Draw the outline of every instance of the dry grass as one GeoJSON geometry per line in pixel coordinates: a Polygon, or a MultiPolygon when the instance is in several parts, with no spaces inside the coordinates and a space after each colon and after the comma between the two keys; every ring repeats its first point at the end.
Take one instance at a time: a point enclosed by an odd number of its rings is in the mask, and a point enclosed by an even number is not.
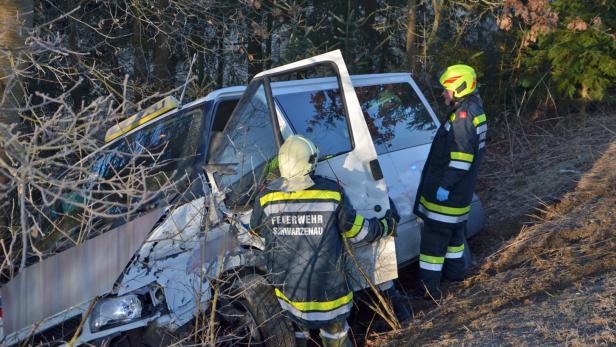
{"type": "Polygon", "coordinates": [[[478,184],[478,190],[483,201],[487,202],[488,222],[493,225],[526,214],[535,214],[535,208],[559,201],[564,193],[572,190],[581,177],[603,153],[616,135],[616,128],[613,124],[613,116],[605,115],[595,115],[587,117],[575,117],[571,119],[546,121],[536,123],[526,129],[519,129],[514,132],[498,132],[492,136],[494,141],[488,146],[478,184]]]}
{"type": "MultiPolygon", "coordinates": [[[[533,204],[529,192],[536,190],[540,197],[552,197],[554,202],[544,202],[540,220],[532,226],[523,226],[517,235],[484,259],[474,276],[455,288],[457,292],[415,322],[409,330],[399,332],[373,343],[379,345],[386,342],[392,345],[566,345],[578,346],[593,344],[616,345],[616,227],[616,161],[616,143],[614,133],[606,127],[610,117],[588,119],[568,136],[535,139],[530,142],[532,150],[515,156],[523,161],[518,166],[530,165],[523,174],[512,173],[499,180],[492,193],[503,199],[488,198],[489,209],[492,213],[491,229],[494,233],[499,219],[508,223],[517,215],[520,219],[533,204]],[[580,171],[577,182],[568,176],[576,173],[562,172],[563,169],[580,171]]],[[[504,158],[488,157],[484,169],[494,162],[504,158]]],[[[483,184],[496,184],[488,175],[483,184]]]]}

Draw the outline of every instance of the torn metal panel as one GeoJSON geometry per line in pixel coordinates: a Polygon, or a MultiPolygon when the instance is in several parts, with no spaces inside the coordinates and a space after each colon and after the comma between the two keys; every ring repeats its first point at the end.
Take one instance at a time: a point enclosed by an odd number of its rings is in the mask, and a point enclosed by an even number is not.
{"type": "Polygon", "coordinates": [[[206,208],[207,198],[200,198],[177,207],[168,216],[150,235],[124,275],[118,289],[118,295],[123,295],[148,284],[155,283],[163,289],[171,320],[167,328],[172,330],[184,324],[193,318],[198,307],[205,308],[205,303],[211,299],[210,279],[218,276],[218,262],[221,257],[225,258],[237,245],[237,241],[228,224],[222,224],[203,230],[205,221],[208,217],[206,208]]]}
{"type": "Polygon", "coordinates": [[[198,303],[202,303],[201,308],[205,307],[204,303],[210,300],[211,294],[209,280],[207,276],[197,273],[188,273],[186,264],[190,262],[191,253],[183,253],[177,257],[168,258],[164,260],[158,261],[156,266],[162,270],[156,275],[156,282],[163,288],[166,304],[172,319],[167,328],[173,330],[185,324],[193,318],[197,311],[198,303]]]}
{"type": "Polygon", "coordinates": [[[3,287],[2,292],[4,315],[4,333],[8,334],[45,319],[59,312],[111,291],[115,282],[161,216],[163,212],[162,208],[146,214],[132,221],[29,267],[25,269],[3,287]]]}
{"type": "Polygon", "coordinates": [[[200,236],[202,236],[202,224],[205,213],[205,198],[202,197],[182,205],[174,209],[161,225],[156,228],[148,238],[143,247],[139,253],[139,258],[144,259],[153,260],[166,258],[170,256],[196,247],[200,236]]]}
{"type": "Polygon", "coordinates": [[[151,233],[121,280],[117,295],[123,295],[150,283],[156,282],[159,275],[171,266],[185,270],[185,260],[169,260],[169,258],[182,258],[184,253],[190,254],[196,248],[200,246],[203,237],[202,224],[205,213],[205,198],[200,198],[180,206],[169,212],[169,216],[151,233]]]}

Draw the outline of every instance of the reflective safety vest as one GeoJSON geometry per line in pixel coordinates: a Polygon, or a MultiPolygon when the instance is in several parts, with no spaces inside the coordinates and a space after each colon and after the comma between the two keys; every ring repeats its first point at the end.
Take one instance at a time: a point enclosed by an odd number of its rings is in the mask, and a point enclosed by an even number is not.
{"type": "Polygon", "coordinates": [[[424,167],[415,203],[414,213],[424,219],[450,224],[462,223],[468,219],[469,212],[481,160],[484,154],[488,123],[479,95],[471,94],[459,101],[453,113],[439,128],[433,141],[428,158],[424,167]],[[436,199],[436,194],[438,187],[442,187],[450,192],[448,200],[441,202],[436,199]]]}
{"type": "Polygon", "coordinates": [[[387,233],[387,223],[376,218],[367,219],[356,213],[341,187],[334,181],[321,177],[315,176],[313,186],[308,189],[291,193],[267,190],[259,194],[255,202],[250,224],[250,230],[265,238],[266,254],[270,282],[275,286],[275,293],[282,308],[301,324],[310,329],[323,327],[333,320],[344,319],[351,312],[353,295],[345,275],[343,236],[351,242],[373,241],[387,233]]]}

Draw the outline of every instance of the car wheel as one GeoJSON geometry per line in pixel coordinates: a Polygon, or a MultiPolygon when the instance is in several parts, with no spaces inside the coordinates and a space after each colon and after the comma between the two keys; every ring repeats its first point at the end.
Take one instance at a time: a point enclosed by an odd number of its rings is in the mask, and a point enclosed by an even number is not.
{"type": "Polygon", "coordinates": [[[236,278],[231,284],[229,293],[225,293],[217,310],[218,314],[221,319],[222,332],[217,345],[240,346],[287,346],[294,345],[295,341],[294,333],[291,321],[284,315],[272,288],[262,275],[249,274],[236,278]]]}
{"type": "Polygon", "coordinates": [[[105,339],[102,341],[94,343],[94,345],[101,346],[130,347],[158,347],[155,345],[149,344],[146,340],[145,336],[146,328],[139,328],[134,330],[125,332],[109,340],[105,339]]]}
{"type": "Polygon", "coordinates": [[[485,227],[486,219],[485,210],[481,201],[478,197],[475,201],[475,198],[471,204],[471,209],[470,213],[466,227],[466,237],[470,239],[478,234],[485,227]]]}

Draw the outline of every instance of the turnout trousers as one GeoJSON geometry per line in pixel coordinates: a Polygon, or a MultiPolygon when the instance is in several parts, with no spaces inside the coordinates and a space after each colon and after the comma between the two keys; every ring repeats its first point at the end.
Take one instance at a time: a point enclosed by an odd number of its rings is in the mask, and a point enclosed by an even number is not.
{"type": "Polygon", "coordinates": [[[462,281],[465,277],[465,272],[464,251],[466,222],[455,224],[446,224],[425,219],[421,236],[420,251],[420,270],[421,290],[426,292],[436,299],[440,298],[440,282],[443,275],[450,281],[462,281]]]}

